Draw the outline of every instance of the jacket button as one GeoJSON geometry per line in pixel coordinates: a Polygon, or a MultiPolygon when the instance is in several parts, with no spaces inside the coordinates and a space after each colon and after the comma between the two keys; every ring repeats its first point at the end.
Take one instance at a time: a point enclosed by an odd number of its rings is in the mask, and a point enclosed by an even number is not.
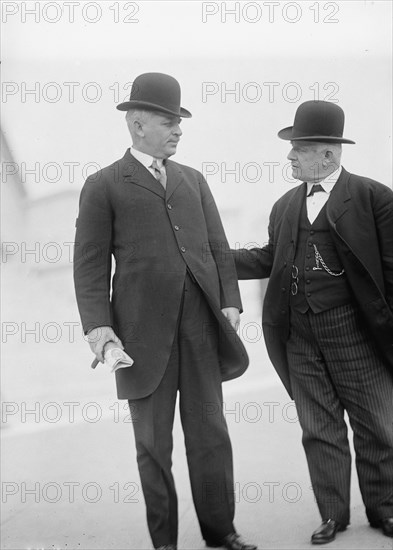
{"type": "Polygon", "coordinates": [[[307,271],[311,270],[310,269],[310,267],[308,266],[304,269],[307,271]]]}
{"type": "Polygon", "coordinates": [[[281,292],[284,292],[286,291],[286,288],[284,287],[283,286],[281,290],[283,291],[281,292]]]}
{"type": "Polygon", "coordinates": [[[307,297],[311,297],[311,293],[309,292],[307,292],[307,297]]]}
{"type": "Polygon", "coordinates": [[[186,249],[183,245],[180,249],[183,253],[186,252],[186,249]]]}
{"type": "Polygon", "coordinates": [[[306,281],[306,284],[310,284],[311,282],[308,278],[306,281]]]}
{"type": "Polygon", "coordinates": [[[309,254],[308,253],[306,257],[308,258],[306,259],[309,259],[311,258],[311,255],[309,254]]]}
{"type": "Polygon", "coordinates": [[[315,231],[313,230],[311,230],[310,233],[310,235],[314,235],[315,231]]]}
{"type": "Polygon", "coordinates": [[[308,242],[308,246],[311,246],[309,247],[313,246],[313,243],[312,242],[308,242]]]}
{"type": "Polygon", "coordinates": [[[180,229],[178,225],[175,225],[174,228],[177,232],[179,229],[180,229]]]}
{"type": "Polygon", "coordinates": [[[170,211],[172,209],[172,205],[169,203],[168,202],[167,207],[170,211]]]}

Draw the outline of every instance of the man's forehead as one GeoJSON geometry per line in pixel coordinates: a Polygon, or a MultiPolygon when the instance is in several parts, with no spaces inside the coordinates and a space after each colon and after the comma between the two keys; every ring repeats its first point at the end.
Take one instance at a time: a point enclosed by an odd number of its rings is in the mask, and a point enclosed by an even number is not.
{"type": "Polygon", "coordinates": [[[290,141],[291,145],[294,150],[312,152],[319,153],[325,150],[326,146],[327,145],[321,142],[302,140],[297,140],[295,141],[290,141]]]}
{"type": "Polygon", "coordinates": [[[179,122],[182,120],[181,117],[160,111],[152,111],[152,113],[150,113],[156,117],[157,117],[163,121],[172,122],[179,122]]]}
{"type": "Polygon", "coordinates": [[[292,141],[290,142],[292,146],[293,147],[297,146],[302,147],[316,147],[321,144],[320,143],[312,141],[302,140],[295,140],[297,141],[292,141]]]}

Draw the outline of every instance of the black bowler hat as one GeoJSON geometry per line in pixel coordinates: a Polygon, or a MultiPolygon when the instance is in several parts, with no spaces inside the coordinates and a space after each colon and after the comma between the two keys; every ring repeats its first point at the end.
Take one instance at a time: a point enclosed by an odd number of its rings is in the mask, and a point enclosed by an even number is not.
{"type": "Polygon", "coordinates": [[[341,143],[354,144],[355,142],[349,139],[343,138],[344,120],[345,120],[344,111],[336,104],[324,101],[308,101],[301,104],[297,109],[293,126],[287,127],[278,132],[278,137],[285,140],[296,141],[304,140],[311,141],[333,143],[341,143]]]}
{"type": "Polygon", "coordinates": [[[184,118],[189,118],[192,116],[190,112],[180,106],[180,102],[181,92],[179,83],[176,79],[168,75],[161,73],[144,73],[136,78],[133,83],[131,91],[130,100],[117,105],[117,109],[124,111],[135,108],[164,112],[184,118]]]}

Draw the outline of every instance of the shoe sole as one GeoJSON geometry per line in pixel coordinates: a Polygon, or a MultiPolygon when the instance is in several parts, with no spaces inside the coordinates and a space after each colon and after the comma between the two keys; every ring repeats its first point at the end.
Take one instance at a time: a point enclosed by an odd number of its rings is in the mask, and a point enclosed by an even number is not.
{"type": "Polygon", "coordinates": [[[316,539],[316,540],[311,539],[311,544],[318,545],[328,544],[329,543],[334,541],[338,532],[342,532],[346,530],[347,528],[347,526],[340,526],[337,530],[337,531],[333,538],[332,538],[328,540],[320,540],[316,539]]]}

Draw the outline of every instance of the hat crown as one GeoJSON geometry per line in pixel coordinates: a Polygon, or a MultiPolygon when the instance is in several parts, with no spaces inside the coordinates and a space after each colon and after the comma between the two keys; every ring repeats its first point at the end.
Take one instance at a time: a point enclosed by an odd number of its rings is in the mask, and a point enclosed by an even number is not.
{"type": "Polygon", "coordinates": [[[310,136],[342,137],[343,135],[345,117],[342,109],[337,105],[323,101],[307,101],[298,107],[295,117],[293,131],[293,137],[310,136]]]}
{"type": "Polygon", "coordinates": [[[176,79],[168,75],[161,73],[145,73],[137,77],[133,83],[130,97],[130,101],[140,101],[160,105],[168,109],[175,110],[179,110],[181,97],[180,85],[176,79]]]}
{"type": "Polygon", "coordinates": [[[333,103],[319,100],[313,100],[302,103],[298,108],[296,112],[293,126],[284,128],[278,132],[278,136],[282,139],[292,141],[311,141],[335,143],[354,143],[356,142],[343,137],[344,124],[345,120],[344,112],[341,107],[333,103]]]}
{"type": "Polygon", "coordinates": [[[129,101],[122,103],[116,107],[120,110],[126,110],[136,108],[159,111],[182,117],[191,117],[191,113],[184,109],[180,106],[181,98],[181,90],[178,81],[173,77],[163,73],[152,72],[139,75],[134,81],[132,87],[129,101]]]}

